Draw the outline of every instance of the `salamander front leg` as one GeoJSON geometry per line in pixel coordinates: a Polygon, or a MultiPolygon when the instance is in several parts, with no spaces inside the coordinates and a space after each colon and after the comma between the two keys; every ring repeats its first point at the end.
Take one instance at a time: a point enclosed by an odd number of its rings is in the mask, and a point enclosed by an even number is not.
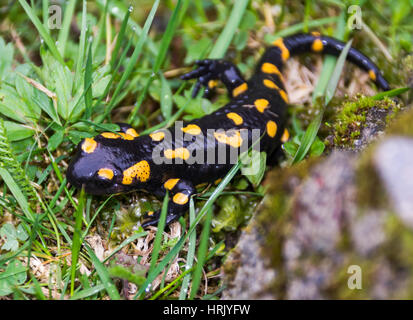
{"type": "Polygon", "coordinates": [[[206,59],[204,60],[198,60],[195,62],[199,67],[192,71],[181,76],[181,79],[186,80],[197,78],[198,80],[195,86],[192,96],[196,96],[201,86],[205,86],[205,96],[209,97],[217,84],[217,80],[222,81],[228,90],[231,97],[235,97],[240,90],[236,88],[242,88],[246,86],[246,82],[243,78],[238,68],[233,64],[227,61],[219,59],[206,59]]]}
{"type": "MultiPolygon", "coordinates": [[[[191,182],[182,179],[176,178],[174,179],[170,179],[165,182],[163,188],[169,191],[170,198],[168,204],[168,208],[166,220],[166,225],[167,225],[176,220],[181,216],[188,210],[189,206],[189,199],[196,191],[191,182]]],[[[146,213],[144,217],[144,221],[141,225],[145,228],[149,226],[155,226],[158,224],[161,214],[161,210],[157,210],[156,212],[152,212],[146,213]]]]}

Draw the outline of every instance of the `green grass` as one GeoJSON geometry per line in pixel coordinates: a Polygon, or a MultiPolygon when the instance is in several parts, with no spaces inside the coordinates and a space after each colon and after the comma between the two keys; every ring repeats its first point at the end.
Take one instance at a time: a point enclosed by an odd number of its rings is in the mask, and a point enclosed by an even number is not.
{"type": "MultiPolygon", "coordinates": [[[[172,125],[175,120],[197,118],[215,110],[229,100],[221,93],[212,102],[199,96],[191,100],[193,82],[180,81],[178,76],[188,70],[195,59],[229,57],[249,76],[263,51],[261,47],[279,37],[302,31],[319,31],[343,39],[356,38],[358,46],[369,55],[376,57],[396,89],[375,95],[374,100],[405,93],[395,68],[386,68],[388,53],[395,59],[413,47],[409,37],[413,24],[408,18],[413,6],[406,0],[400,7],[380,0],[374,7],[362,1],[364,23],[370,27],[367,33],[352,33],[344,28],[349,1],[343,4],[333,1],[320,2],[306,1],[280,4],[280,15],[273,15],[274,31],[263,20],[264,0],[252,3],[248,0],[230,1],[149,0],[129,2],[116,0],[91,2],[71,0],[64,3],[61,29],[53,30],[47,24],[49,0],[15,2],[8,14],[4,30],[16,30],[24,49],[6,31],[0,34],[0,233],[9,235],[0,237],[0,295],[15,299],[123,299],[122,280],[131,282],[137,288],[128,298],[143,299],[218,299],[225,285],[212,267],[223,262],[230,249],[223,245],[231,234],[225,231],[244,226],[256,203],[266,194],[260,185],[265,169],[265,157],[259,157],[260,169],[257,176],[238,176],[243,165],[240,160],[219,184],[190,199],[190,212],[179,220],[180,232],[172,236],[172,230],[164,225],[166,196],[163,205],[142,194],[115,195],[104,198],[87,195],[66,184],[65,173],[74,148],[83,138],[91,137],[102,131],[116,131],[118,127],[114,122],[130,122],[141,135],[172,125]],[[143,231],[139,224],[141,212],[163,208],[160,223],[156,229],[143,231]],[[41,263],[45,271],[41,276],[34,272],[34,267],[22,262],[41,263]],[[130,266],[119,261],[125,257],[139,256],[130,266]],[[373,49],[380,38],[385,54],[373,49]],[[207,274],[208,290],[205,296],[204,274],[207,274]],[[333,15],[324,17],[328,8],[333,15]],[[383,27],[384,21],[389,21],[388,28],[383,27]]],[[[323,153],[324,145],[319,130],[328,112],[343,66],[344,52],[337,62],[335,58],[326,58],[313,97],[313,104],[303,107],[319,113],[310,117],[297,105],[290,127],[292,136],[284,148],[291,164],[323,153]]]]}

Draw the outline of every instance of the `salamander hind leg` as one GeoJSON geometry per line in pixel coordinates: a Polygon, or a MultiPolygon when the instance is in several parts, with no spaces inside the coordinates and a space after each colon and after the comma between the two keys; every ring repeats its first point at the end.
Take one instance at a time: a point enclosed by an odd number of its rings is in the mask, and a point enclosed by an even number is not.
{"type": "MultiPolygon", "coordinates": [[[[176,220],[181,216],[188,210],[189,206],[189,199],[196,191],[192,183],[186,180],[177,178],[171,178],[164,182],[163,189],[170,191],[169,192],[169,197],[166,221],[166,225],[167,225],[176,220]]],[[[161,210],[158,210],[154,212],[149,212],[144,215],[144,221],[141,225],[145,228],[149,226],[155,226],[158,224],[161,214],[161,210]]]]}

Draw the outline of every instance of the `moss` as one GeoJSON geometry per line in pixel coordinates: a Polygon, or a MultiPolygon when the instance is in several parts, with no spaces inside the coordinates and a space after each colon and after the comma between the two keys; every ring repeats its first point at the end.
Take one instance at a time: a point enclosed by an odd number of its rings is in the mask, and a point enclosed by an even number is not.
{"type": "MultiPolygon", "coordinates": [[[[389,201],[384,188],[381,183],[381,181],[374,167],[373,159],[376,148],[376,143],[367,148],[360,158],[356,171],[357,199],[357,203],[359,207],[363,208],[367,207],[388,209],[388,205],[389,201]]],[[[413,136],[413,110],[408,110],[399,114],[399,115],[389,126],[386,130],[387,136],[394,135],[402,135],[413,136]]]]}
{"type": "Polygon", "coordinates": [[[373,208],[375,209],[386,208],[388,203],[388,199],[386,195],[386,192],[383,186],[376,170],[373,163],[373,156],[375,149],[375,145],[366,150],[366,153],[363,154],[358,163],[355,176],[357,189],[356,196],[356,202],[359,208],[373,208]]]}
{"type": "Polygon", "coordinates": [[[222,268],[226,278],[226,283],[233,283],[234,280],[238,269],[240,265],[240,255],[239,251],[235,248],[229,251],[227,255],[228,259],[226,259],[224,263],[222,268]]]}
{"type": "Polygon", "coordinates": [[[405,268],[408,264],[410,270],[413,272],[413,253],[412,255],[413,248],[411,245],[413,242],[413,234],[409,228],[405,226],[402,222],[396,215],[392,214],[386,219],[385,228],[385,232],[388,236],[389,240],[384,249],[385,252],[389,252],[388,253],[389,260],[393,262],[395,266],[401,267],[400,262],[402,261],[405,268]]]}
{"type": "Polygon", "coordinates": [[[397,120],[392,123],[387,130],[388,135],[400,135],[413,136],[413,109],[408,109],[410,110],[403,111],[397,119],[397,120]]]}
{"type": "Polygon", "coordinates": [[[337,109],[331,120],[331,125],[333,129],[333,139],[326,140],[326,143],[332,147],[353,147],[356,139],[360,137],[361,131],[366,124],[368,111],[374,108],[385,110],[387,111],[387,116],[385,120],[386,123],[392,119],[398,111],[399,107],[393,100],[385,98],[385,99],[378,101],[375,100],[371,97],[367,97],[362,95],[358,95],[353,99],[349,101],[344,101],[337,109]]]}
{"type": "MultiPolygon", "coordinates": [[[[144,213],[148,211],[154,211],[160,209],[160,205],[159,202],[150,197],[149,199],[144,196],[137,196],[133,198],[133,202],[127,205],[124,204],[115,211],[116,218],[114,226],[111,235],[111,240],[117,242],[122,241],[131,236],[134,232],[140,228],[140,224],[141,218],[144,213]]],[[[113,215],[112,211],[109,211],[110,216],[105,217],[107,220],[111,220],[113,215]]],[[[105,216],[106,214],[106,210],[103,214],[105,216]]]]}
{"type": "Polygon", "coordinates": [[[392,214],[387,219],[385,225],[385,232],[388,240],[381,250],[386,254],[387,258],[393,269],[404,272],[407,283],[406,286],[407,290],[406,297],[394,297],[397,298],[404,298],[413,299],[413,248],[411,244],[413,243],[413,234],[410,228],[406,227],[400,219],[396,215],[392,214]]]}
{"type": "Polygon", "coordinates": [[[413,87],[413,54],[411,54],[403,58],[402,63],[403,68],[401,69],[405,71],[401,74],[403,78],[401,78],[405,81],[403,81],[407,86],[412,87],[413,87]]]}

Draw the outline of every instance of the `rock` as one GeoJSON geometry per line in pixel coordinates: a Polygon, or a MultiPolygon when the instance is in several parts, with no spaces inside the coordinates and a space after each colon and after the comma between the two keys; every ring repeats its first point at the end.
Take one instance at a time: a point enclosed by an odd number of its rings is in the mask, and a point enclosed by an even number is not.
{"type": "Polygon", "coordinates": [[[355,219],[350,222],[350,226],[351,238],[354,244],[354,248],[358,254],[364,256],[368,256],[371,254],[383,244],[385,240],[385,229],[384,231],[385,223],[386,211],[382,210],[377,210],[373,209],[371,210],[366,210],[363,215],[355,219]]]}
{"type": "Polygon", "coordinates": [[[413,139],[399,136],[395,136],[385,140],[377,148],[374,155],[374,162],[386,190],[391,199],[394,209],[401,219],[408,225],[413,228],[413,167],[412,163],[413,157],[413,139]]]}
{"type": "Polygon", "coordinates": [[[360,151],[366,147],[372,142],[382,135],[386,126],[386,118],[389,114],[390,110],[388,109],[373,107],[366,112],[366,120],[360,132],[360,138],[354,141],[354,150],[360,151]]]}
{"type": "MultiPolygon", "coordinates": [[[[372,145],[357,153],[345,151],[335,151],[326,157],[307,161],[294,167],[274,170],[267,175],[266,182],[268,189],[266,196],[247,229],[243,231],[239,243],[227,261],[224,270],[228,288],[222,296],[226,299],[408,299],[413,298],[413,257],[411,253],[413,242],[413,151],[413,132],[409,133],[408,128],[396,122],[395,129],[391,129],[392,134],[377,140],[372,145]]],[[[413,117],[412,110],[405,120],[413,117]]]]}
{"type": "Polygon", "coordinates": [[[243,300],[248,299],[272,299],[272,295],[269,295],[266,291],[267,285],[273,281],[276,275],[276,271],[268,267],[269,265],[269,261],[259,255],[260,248],[264,239],[257,230],[253,230],[244,234],[243,238],[239,241],[238,246],[240,254],[236,256],[231,256],[232,262],[227,262],[227,264],[236,263],[244,266],[236,274],[232,282],[232,283],[237,284],[229,288],[223,293],[222,299],[229,299],[232,297],[236,297],[243,300]]]}

